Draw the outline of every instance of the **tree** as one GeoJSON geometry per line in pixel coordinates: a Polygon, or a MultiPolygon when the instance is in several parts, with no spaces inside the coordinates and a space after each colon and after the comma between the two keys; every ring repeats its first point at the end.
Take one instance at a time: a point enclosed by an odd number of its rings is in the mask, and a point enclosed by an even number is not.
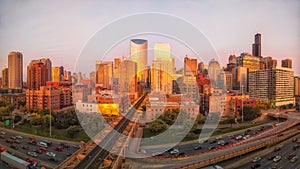
{"type": "Polygon", "coordinates": [[[31,118],[30,123],[32,125],[41,125],[42,123],[42,119],[40,115],[38,115],[36,116],[31,118]]]}
{"type": "MultiPolygon", "coordinates": [[[[43,116],[42,115],[41,122],[43,127],[49,127],[50,125],[50,114],[48,114],[43,116]]],[[[51,115],[51,122],[55,121],[54,120],[54,119],[51,115]]]]}
{"type": "Polygon", "coordinates": [[[160,119],[157,119],[155,120],[149,124],[149,127],[150,131],[155,133],[160,132],[165,130],[168,126],[164,121],[160,119]]]}
{"type": "Polygon", "coordinates": [[[260,114],[260,109],[258,108],[256,108],[245,106],[243,109],[244,120],[248,121],[251,120],[255,119],[256,117],[260,116],[261,112],[260,114]]]}
{"type": "Polygon", "coordinates": [[[66,131],[68,136],[71,138],[75,138],[74,137],[79,131],[79,129],[75,126],[72,126],[68,127],[66,131]]]}

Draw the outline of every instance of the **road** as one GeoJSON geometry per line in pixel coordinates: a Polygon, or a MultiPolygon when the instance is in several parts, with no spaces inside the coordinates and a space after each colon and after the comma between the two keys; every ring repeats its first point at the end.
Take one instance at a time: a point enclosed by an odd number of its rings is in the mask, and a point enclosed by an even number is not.
{"type": "MultiPolygon", "coordinates": [[[[300,160],[298,159],[295,163],[291,163],[288,158],[289,155],[297,155],[300,159],[300,148],[299,148],[295,150],[293,148],[294,145],[299,144],[300,146],[300,143],[293,142],[292,139],[290,139],[282,146],[274,146],[277,147],[281,147],[281,150],[277,152],[275,152],[271,151],[271,152],[264,156],[261,156],[262,160],[257,163],[261,164],[262,165],[258,168],[266,169],[274,167],[276,167],[276,169],[282,168],[283,169],[296,169],[300,168],[300,160]],[[282,157],[282,158],[280,161],[276,163],[271,160],[268,160],[268,158],[273,156],[277,156],[278,155],[282,157]]],[[[239,169],[244,169],[251,168],[252,162],[249,162],[249,163],[238,168],[239,169]]],[[[300,140],[300,137],[298,137],[298,140],[300,140]]]]}
{"type": "MultiPolygon", "coordinates": [[[[4,130],[6,133],[5,138],[1,138],[0,141],[0,146],[6,148],[12,152],[17,152],[21,153],[21,154],[17,156],[22,156],[23,159],[27,158],[31,158],[35,161],[45,163],[46,165],[49,164],[48,166],[55,166],[57,165],[66,159],[68,154],[72,154],[79,149],[78,148],[79,143],[76,144],[68,142],[67,144],[71,146],[68,149],[66,148],[62,150],[64,151],[58,152],[54,150],[55,147],[59,147],[62,142],[59,140],[50,140],[52,141],[52,145],[47,148],[47,151],[42,153],[37,155],[39,156],[35,158],[28,155],[26,154],[30,151],[38,150],[38,146],[29,144],[30,138],[29,140],[30,135],[26,134],[23,134],[19,132],[15,132],[11,130],[4,130]],[[22,139],[18,139],[20,142],[20,144],[14,143],[12,144],[5,142],[14,136],[20,136],[24,137],[22,139]],[[46,152],[47,152],[54,152],[58,161],[57,162],[51,161],[47,158],[50,158],[46,155],[46,152]],[[11,145],[16,145],[19,149],[15,150],[10,147],[11,145]],[[28,150],[22,148],[22,146],[28,146],[28,150]]],[[[45,140],[44,138],[40,137],[35,137],[38,143],[39,142],[45,140]]]]}

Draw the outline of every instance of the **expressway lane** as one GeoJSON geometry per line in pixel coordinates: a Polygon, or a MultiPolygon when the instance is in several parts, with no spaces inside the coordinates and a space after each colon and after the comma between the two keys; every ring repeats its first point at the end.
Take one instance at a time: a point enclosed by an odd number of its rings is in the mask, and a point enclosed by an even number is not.
{"type": "Polygon", "coordinates": [[[127,124],[131,121],[128,119],[131,119],[139,106],[140,106],[144,99],[146,98],[147,94],[146,94],[140,98],[136,103],[128,112],[125,117],[123,117],[120,121],[108,135],[102,140],[98,146],[97,146],[82,160],[80,162],[74,169],[97,169],[103,162],[116,142],[127,126],[127,124]],[[105,147],[105,149],[103,148],[101,147],[105,147]]]}

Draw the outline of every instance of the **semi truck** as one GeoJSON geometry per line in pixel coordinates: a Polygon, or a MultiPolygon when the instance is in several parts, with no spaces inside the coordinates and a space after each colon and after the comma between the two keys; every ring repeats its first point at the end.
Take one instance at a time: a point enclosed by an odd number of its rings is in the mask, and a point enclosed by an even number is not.
{"type": "Polygon", "coordinates": [[[5,152],[1,152],[1,161],[9,166],[9,167],[19,169],[29,169],[30,163],[8,153],[9,152],[3,151],[5,152]]]}

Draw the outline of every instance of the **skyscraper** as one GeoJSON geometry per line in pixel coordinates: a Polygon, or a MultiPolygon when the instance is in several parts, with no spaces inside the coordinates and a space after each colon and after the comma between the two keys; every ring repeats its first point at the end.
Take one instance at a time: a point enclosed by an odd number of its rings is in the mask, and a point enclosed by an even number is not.
{"type": "Polygon", "coordinates": [[[8,88],[22,88],[23,80],[23,57],[22,53],[18,52],[10,52],[8,56],[8,88]]]}
{"type": "Polygon", "coordinates": [[[258,32],[255,36],[255,41],[253,45],[252,46],[252,55],[257,57],[261,57],[261,34],[259,33],[258,32]]]}
{"type": "Polygon", "coordinates": [[[123,73],[120,73],[118,78],[119,80],[119,92],[132,95],[133,93],[135,96],[137,89],[137,63],[134,62],[130,60],[124,60],[119,64],[119,68],[118,69],[123,73]]]}
{"type": "Polygon", "coordinates": [[[52,67],[52,82],[60,82],[61,80],[61,76],[60,67],[52,67]]]}
{"type": "Polygon", "coordinates": [[[8,88],[8,68],[4,68],[2,71],[2,87],[4,88],[8,88]]]}
{"type": "Polygon", "coordinates": [[[146,83],[147,79],[147,68],[148,50],[148,41],[143,39],[132,39],[130,43],[130,60],[136,62],[137,64],[137,75],[138,81],[145,83],[146,83]]]}
{"type": "Polygon", "coordinates": [[[32,60],[29,66],[33,65],[31,64],[39,63],[43,63],[47,69],[48,73],[47,72],[48,76],[47,81],[52,81],[52,63],[50,59],[48,58],[40,58],[42,59],[32,60]]]}
{"type": "Polygon", "coordinates": [[[200,62],[198,65],[198,71],[199,73],[203,73],[205,66],[203,62],[200,62]]]}
{"type": "Polygon", "coordinates": [[[264,58],[263,57],[262,61],[264,65],[264,69],[271,69],[277,67],[277,60],[272,58],[272,57],[269,56],[264,58]]]}
{"type": "Polygon", "coordinates": [[[195,76],[197,73],[197,59],[192,59],[187,57],[187,54],[186,57],[184,59],[184,75],[187,76],[195,76]]]}
{"type": "Polygon", "coordinates": [[[27,68],[27,81],[28,89],[39,90],[40,88],[40,86],[45,86],[47,81],[48,81],[48,70],[45,64],[40,62],[41,63],[37,63],[29,64],[27,68]]]}
{"type": "Polygon", "coordinates": [[[212,59],[209,63],[208,70],[208,74],[210,79],[213,86],[213,87],[217,87],[218,88],[222,86],[223,85],[221,81],[221,68],[219,63],[216,59],[212,59]]]}
{"type": "Polygon", "coordinates": [[[290,59],[284,59],[286,60],[282,60],[282,67],[289,68],[291,69],[292,67],[292,60],[290,59]]]}
{"type": "Polygon", "coordinates": [[[112,85],[113,71],[113,62],[97,62],[96,67],[96,84],[102,88],[111,89],[112,85]]]}
{"type": "Polygon", "coordinates": [[[243,54],[242,52],[240,56],[236,58],[237,65],[235,66],[240,67],[244,67],[249,69],[249,71],[253,71],[260,70],[260,58],[255,57],[250,54],[251,53],[244,52],[243,54]]]}

